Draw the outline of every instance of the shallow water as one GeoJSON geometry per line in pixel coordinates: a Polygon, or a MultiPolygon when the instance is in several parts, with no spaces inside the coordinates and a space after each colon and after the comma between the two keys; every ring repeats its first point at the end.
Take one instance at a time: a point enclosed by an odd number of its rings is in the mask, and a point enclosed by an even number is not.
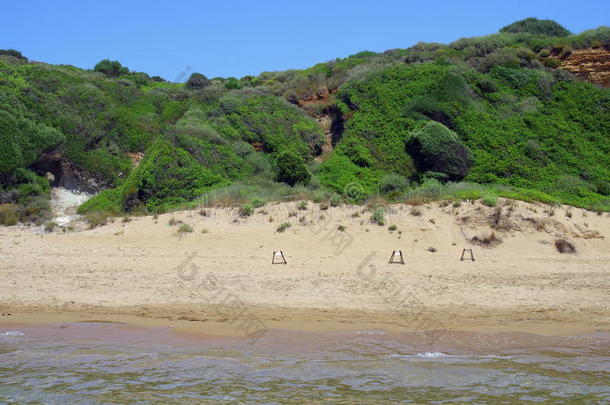
{"type": "Polygon", "coordinates": [[[606,335],[571,338],[554,338],[520,334],[454,333],[430,345],[414,334],[389,335],[381,331],[348,332],[319,334],[273,331],[252,345],[235,338],[204,338],[177,334],[166,328],[142,329],[113,324],[83,323],[41,327],[0,325],[0,403],[38,404],[159,403],[396,403],[495,403],[499,404],[542,403],[610,403],[610,338],[606,335]]]}

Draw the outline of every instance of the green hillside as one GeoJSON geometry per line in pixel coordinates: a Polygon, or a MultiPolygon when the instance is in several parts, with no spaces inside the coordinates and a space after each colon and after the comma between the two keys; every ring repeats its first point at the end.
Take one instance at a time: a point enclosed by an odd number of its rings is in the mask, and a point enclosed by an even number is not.
{"type": "Polygon", "coordinates": [[[461,39],[449,44],[421,43],[412,47],[379,53],[365,52],[300,70],[263,73],[255,77],[209,79],[194,73],[186,84],[169,83],[105,59],[91,71],[30,61],[16,51],[0,51],[0,222],[41,221],[47,215],[50,184],[45,175],[50,163],[44,161],[49,152],[104,191],[81,207],[82,212],[105,211],[117,214],[124,211],[156,212],[187,205],[202,195],[225,196],[228,201],[304,197],[362,202],[379,195],[392,202],[449,198],[477,198],[487,194],[573,205],[599,210],[610,211],[610,91],[574,78],[570,73],[557,68],[559,59],[577,48],[610,48],[610,28],[604,27],[574,35],[553,21],[528,19],[510,25],[489,36],[461,39]],[[321,155],[326,135],[313,117],[326,117],[333,119],[332,152],[321,155]],[[144,157],[137,167],[129,156],[141,152],[144,157]]]}

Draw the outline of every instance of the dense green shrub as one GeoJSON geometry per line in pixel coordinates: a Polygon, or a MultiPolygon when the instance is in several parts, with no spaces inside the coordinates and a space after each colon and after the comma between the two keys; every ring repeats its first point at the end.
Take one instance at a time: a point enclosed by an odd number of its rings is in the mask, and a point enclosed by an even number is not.
{"type": "Polygon", "coordinates": [[[252,204],[248,203],[242,206],[240,210],[240,215],[246,217],[251,216],[254,212],[254,207],[252,204]]]}
{"type": "Polygon", "coordinates": [[[371,217],[371,222],[372,222],[382,227],[385,223],[384,214],[384,209],[380,207],[373,210],[371,217]]]}
{"type": "Polygon", "coordinates": [[[415,161],[420,172],[432,171],[445,174],[451,180],[458,180],[464,178],[467,174],[469,169],[472,164],[468,150],[461,142],[455,133],[439,123],[431,121],[422,128],[416,131],[412,132],[410,138],[407,143],[407,149],[415,161]]]}
{"type": "Polygon", "coordinates": [[[0,110],[0,143],[2,147],[0,150],[0,174],[11,172],[18,168],[27,166],[33,162],[38,156],[42,152],[49,148],[58,144],[64,139],[63,135],[55,129],[42,124],[39,124],[23,117],[15,116],[6,111],[0,110]]]}
{"type": "Polygon", "coordinates": [[[173,146],[165,140],[159,139],[148,150],[145,158],[135,170],[130,175],[123,186],[122,199],[122,206],[129,210],[144,204],[147,209],[152,210],[166,207],[170,205],[189,201],[201,195],[211,187],[226,184],[220,176],[214,174],[202,166],[185,150],[173,146]]]}
{"type": "Polygon", "coordinates": [[[207,87],[211,85],[211,81],[204,75],[200,73],[192,73],[188,79],[185,85],[188,88],[195,89],[199,89],[207,87]]]}
{"type": "Polygon", "coordinates": [[[96,64],[94,68],[94,71],[102,73],[110,77],[117,77],[121,75],[129,73],[129,69],[125,67],[118,61],[112,61],[108,59],[104,59],[96,64]]]}
{"type": "Polygon", "coordinates": [[[280,152],[277,158],[277,180],[292,185],[299,183],[307,184],[310,178],[310,175],[302,157],[294,152],[290,151],[280,152]]]}
{"type": "Polygon", "coordinates": [[[21,52],[17,51],[13,49],[0,49],[0,56],[8,56],[16,58],[27,62],[27,58],[22,55],[21,52]]]}
{"type": "Polygon", "coordinates": [[[540,20],[536,18],[527,18],[522,20],[515,22],[500,29],[500,32],[505,33],[526,33],[556,37],[564,37],[571,34],[569,31],[553,20],[540,20]]]}

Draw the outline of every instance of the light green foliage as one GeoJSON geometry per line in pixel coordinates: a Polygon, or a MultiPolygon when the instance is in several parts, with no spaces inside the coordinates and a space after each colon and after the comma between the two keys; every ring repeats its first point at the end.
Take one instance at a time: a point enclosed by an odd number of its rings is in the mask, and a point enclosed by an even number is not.
{"type": "Polygon", "coordinates": [[[187,233],[192,233],[193,231],[193,230],[192,226],[183,223],[178,227],[177,232],[180,235],[187,233]]]}
{"type": "Polygon", "coordinates": [[[485,195],[482,199],[482,203],[487,206],[490,207],[495,207],[497,204],[497,197],[493,195],[485,195]]]}
{"type": "Polygon", "coordinates": [[[252,204],[247,203],[242,206],[240,210],[240,215],[246,217],[251,216],[254,212],[254,208],[252,204]]]}
{"type": "Polygon", "coordinates": [[[57,145],[64,139],[62,134],[55,129],[42,124],[36,123],[24,117],[16,116],[6,111],[0,110],[0,146],[0,174],[13,172],[17,168],[28,166],[37,158],[39,154],[50,147],[57,145]]]}
{"type": "Polygon", "coordinates": [[[190,154],[183,149],[174,147],[165,140],[158,139],[147,152],[145,158],[135,170],[130,175],[123,186],[122,204],[125,209],[131,209],[143,203],[150,210],[192,200],[201,195],[211,187],[226,184],[221,177],[200,165],[190,154]]]}
{"type": "Polygon", "coordinates": [[[371,222],[378,224],[376,225],[382,226],[385,224],[384,213],[384,209],[380,207],[375,209],[374,210],[371,216],[371,222]]]}

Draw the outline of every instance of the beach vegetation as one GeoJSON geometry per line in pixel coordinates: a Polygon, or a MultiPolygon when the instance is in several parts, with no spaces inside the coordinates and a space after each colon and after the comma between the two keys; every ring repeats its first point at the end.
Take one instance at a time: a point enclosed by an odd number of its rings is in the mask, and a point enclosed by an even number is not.
{"type": "Polygon", "coordinates": [[[380,207],[374,209],[371,215],[371,222],[376,224],[382,227],[385,223],[384,214],[384,209],[380,207]]]}
{"type": "Polygon", "coordinates": [[[290,227],[291,227],[291,223],[287,222],[283,222],[277,227],[276,232],[281,233],[282,233],[290,227]]]}
{"type": "Polygon", "coordinates": [[[183,223],[178,227],[177,232],[178,234],[191,233],[193,232],[193,228],[189,224],[183,223]]]}

